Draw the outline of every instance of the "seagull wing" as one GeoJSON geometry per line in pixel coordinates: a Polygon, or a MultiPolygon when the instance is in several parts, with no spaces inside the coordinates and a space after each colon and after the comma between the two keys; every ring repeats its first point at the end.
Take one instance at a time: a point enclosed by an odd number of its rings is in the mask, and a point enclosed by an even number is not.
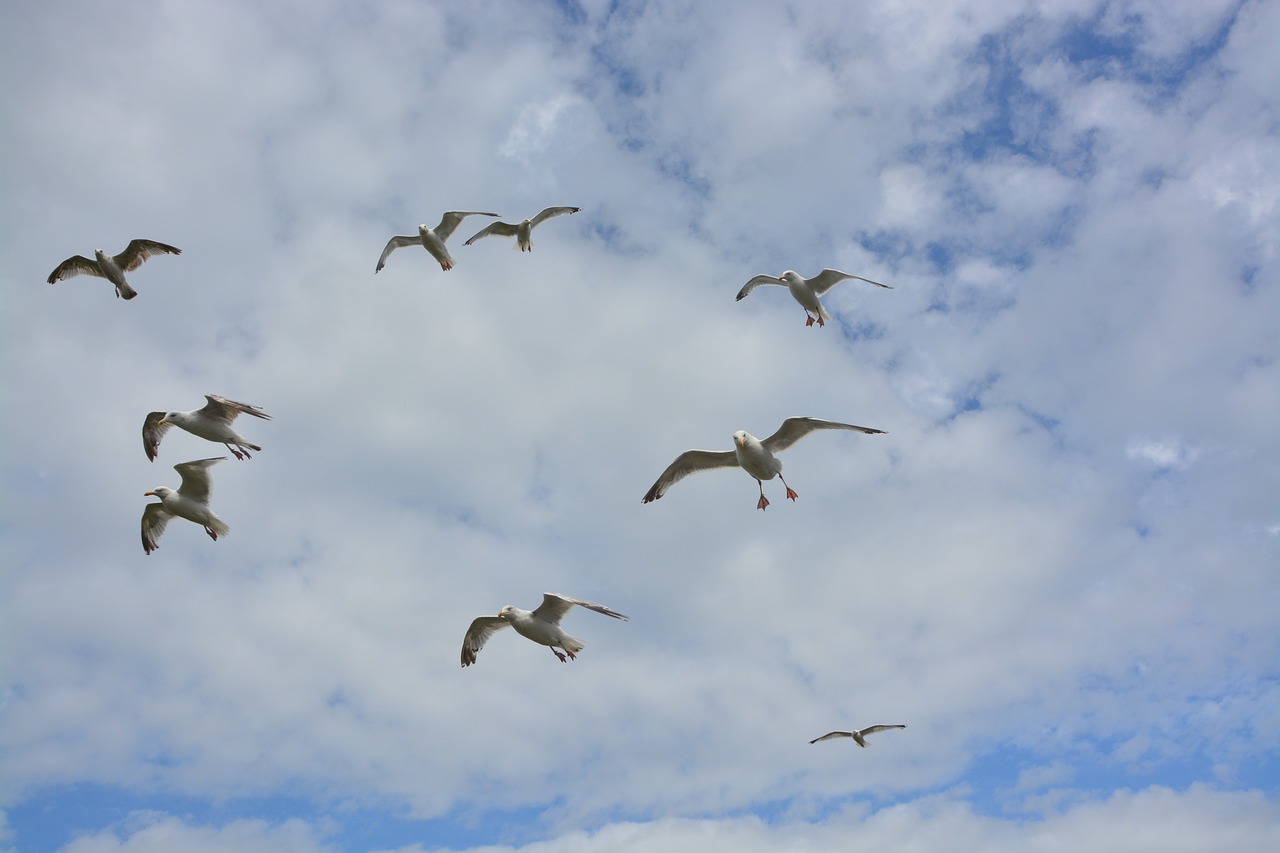
{"type": "Polygon", "coordinates": [[[504,619],[496,616],[481,616],[473,620],[464,638],[461,653],[461,666],[465,667],[475,663],[477,654],[493,634],[509,626],[508,622],[504,619]]]}
{"type": "Polygon", "coordinates": [[[150,461],[154,461],[158,453],[158,447],[161,440],[172,425],[166,422],[160,423],[167,412],[151,412],[146,417],[143,428],[143,435],[144,449],[150,461]]]}
{"type": "Polygon", "coordinates": [[[858,733],[864,737],[871,734],[883,731],[895,729],[902,729],[907,727],[903,724],[895,724],[885,725],[875,725],[861,729],[858,733]]]}
{"type": "Polygon", "coordinates": [[[754,277],[745,284],[736,296],[736,301],[742,300],[757,287],[763,285],[781,285],[785,286],[786,282],[777,277],[762,274],[754,277]]]}
{"type": "Polygon", "coordinates": [[[814,744],[818,742],[845,737],[852,738],[854,733],[847,731],[832,731],[822,736],[810,741],[810,744],[814,744]]]}
{"type": "Polygon", "coordinates": [[[868,434],[885,434],[883,430],[808,417],[793,417],[785,420],[776,432],[761,441],[762,445],[771,453],[778,453],[788,448],[812,432],[825,429],[839,429],[856,431],[868,434]]]}
{"type": "Polygon", "coordinates": [[[158,542],[172,516],[160,503],[151,503],[146,505],[141,521],[141,538],[145,553],[149,554],[158,547],[158,542]]]}
{"type": "Polygon", "coordinates": [[[688,450],[677,457],[666,469],[642,499],[642,503],[652,502],[662,497],[670,486],[687,476],[701,471],[729,467],[739,467],[735,451],[688,450]]]}
{"type": "Polygon", "coordinates": [[[399,248],[412,245],[420,245],[420,237],[416,236],[393,236],[386,245],[379,259],[375,268],[375,273],[379,271],[383,268],[388,257],[393,251],[399,248]]]}
{"type": "Polygon", "coordinates": [[[247,414],[264,419],[272,419],[259,407],[234,401],[217,395],[205,395],[207,404],[199,410],[199,413],[211,419],[220,420],[229,424],[241,413],[247,414]]]}
{"type": "Polygon", "coordinates": [[[547,219],[557,216],[576,213],[582,209],[580,207],[560,206],[545,208],[530,220],[531,229],[547,219]]]}
{"type": "Polygon", "coordinates": [[[47,279],[48,283],[52,284],[59,280],[68,278],[83,274],[105,277],[97,262],[81,255],[75,255],[65,260],[57,266],[47,279]]]}
{"type": "Polygon", "coordinates": [[[181,254],[181,250],[169,245],[150,240],[134,239],[128,245],[125,250],[113,258],[122,271],[127,272],[137,269],[146,260],[153,255],[162,254],[181,254]]]}
{"type": "Polygon", "coordinates": [[[592,602],[552,593],[544,593],[542,604],[532,612],[534,618],[554,624],[558,624],[566,613],[576,605],[608,616],[626,621],[628,617],[605,606],[592,602]]]}
{"type": "Polygon", "coordinates": [[[495,213],[468,211],[449,211],[444,213],[440,222],[434,230],[437,237],[444,243],[451,236],[464,218],[471,215],[481,215],[495,217],[499,215],[495,213]]]}
{"type": "Polygon", "coordinates": [[[207,503],[211,494],[211,479],[207,468],[226,459],[226,457],[211,458],[180,463],[174,466],[175,470],[181,475],[182,482],[177,491],[180,496],[204,503],[207,503]]]}
{"type": "Polygon", "coordinates": [[[817,295],[824,294],[838,283],[845,280],[854,279],[866,282],[883,288],[892,289],[891,286],[883,284],[858,276],[832,269],[825,269],[807,282],[817,295]]]}
{"type": "Polygon", "coordinates": [[[511,224],[499,221],[490,224],[465,241],[464,245],[469,245],[478,240],[488,236],[515,236],[518,232],[518,226],[511,224]]]}

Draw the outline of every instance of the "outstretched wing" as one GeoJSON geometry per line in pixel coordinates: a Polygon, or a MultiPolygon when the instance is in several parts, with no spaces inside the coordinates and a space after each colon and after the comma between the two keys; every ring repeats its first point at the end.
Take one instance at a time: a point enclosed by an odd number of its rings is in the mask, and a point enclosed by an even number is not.
{"type": "Polygon", "coordinates": [[[264,419],[272,419],[259,407],[234,401],[217,395],[204,395],[208,402],[199,412],[207,417],[219,420],[229,424],[241,413],[247,414],[264,419]]]}
{"type": "Polygon", "coordinates": [[[592,602],[552,593],[544,593],[542,604],[532,612],[533,617],[556,625],[570,609],[576,605],[608,616],[626,621],[628,617],[605,606],[592,602]]]}
{"type": "Polygon", "coordinates": [[[547,219],[557,216],[576,213],[582,209],[579,207],[557,206],[545,208],[530,220],[530,228],[535,227],[547,219]]]}
{"type": "Polygon", "coordinates": [[[211,494],[211,479],[207,468],[227,458],[225,457],[216,457],[180,463],[174,466],[175,470],[181,475],[182,482],[177,491],[180,496],[204,503],[207,503],[211,494]]]}
{"type": "Polygon", "coordinates": [[[747,282],[738,293],[735,299],[739,301],[744,298],[757,287],[763,285],[781,285],[785,286],[787,283],[778,277],[762,274],[754,277],[747,282]]]}
{"type": "Polygon", "coordinates": [[[159,254],[181,254],[181,250],[175,247],[154,241],[141,239],[134,239],[128,245],[125,250],[114,258],[115,263],[125,272],[135,270],[146,260],[150,257],[159,254]]]}
{"type": "Polygon", "coordinates": [[[80,255],[75,255],[65,260],[57,266],[47,279],[48,283],[52,284],[59,280],[68,278],[83,274],[105,277],[97,262],[80,255]]]}
{"type": "Polygon", "coordinates": [[[149,554],[158,547],[158,542],[172,516],[160,503],[152,503],[146,505],[141,521],[141,538],[145,553],[149,554]]]}
{"type": "Polygon", "coordinates": [[[166,422],[161,422],[167,412],[151,412],[146,417],[142,431],[144,448],[149,460],[154,461],[158,453],[158,447],[161,440],[172,425],[166,422]]]}
{"type": "Polygon", "coordinates": [[[465,241],[464,245],[470,245],[476,241],[488,236],[502,236],[506,237],[515,236],[518,232],[518,226],[504,222],[499,221],[490,224],[465,241]]]}
{"type": "Polygon", "coordinates": [[[420,240],[418,236],[393,236],[386,245],[379,259],[375,268],[375,274],[383,268],[388,257],[392,252],[398,248],[407,246],[420,244],[420,240]]]}
{"type": "Polygon", "coordinates": [[[647,503],[660,499],[672,485],[690,474],[718,468],[739,467],[735,451],[688,450],[678,456],[667,468],[644,496],[641,503],[647,503]]]}
{"type": "Polygon", "coordinates": [[[883,284],[858,276],[832,269],[825,269],[816,276],[807,280],[810,287],[819,295],[824,294],[839,282],[850,279],[860,280],[883,288],[892,289],[891,286],[883,284]]]}
{"type": "Polygon", "coordinates": [[[859,730],[859,734],[864,736],[883,731],[897,729],[902,729],[906,728],[906,724],[892,724],[886,725],[883,724],[879,725],[875,725],[859,730]]]}
{"type": "Polygon", "coordinates": [[[854,736],[854,732],[845,731],[832,731],[822,736],[810,741],[810,744],[814,744],[818,742],[845,737],[851,738],[854,736]]]}
{"type": "Polygon", "coordinates": [[[441,242],[447,241],[464,218],[471,215],[481,215],[493,217],[499,216],[495,213],[468,211],[449,211],[444,213],[440,222],[434,230],[434,232],[441,242]]]}
{"type": "Polygon", "coordinates": [[[785,420],[776,432],[761,441],[763,446],[772,453],[781,452],[814,431],[828,429],[837,429],[857,431],[867,434],[885,434],[883,430],[808,417],[793,417],[785,420]]]}
{"type": "Polygon", "coordinates": [[[484,646],[490,637],[498,631],[508,627],[509,623],[504,619],[494,616],[482,616],[473,620],[464,638],[461,653],[461,666],[466,667],[476,662],[477,654],[484,646]]]}

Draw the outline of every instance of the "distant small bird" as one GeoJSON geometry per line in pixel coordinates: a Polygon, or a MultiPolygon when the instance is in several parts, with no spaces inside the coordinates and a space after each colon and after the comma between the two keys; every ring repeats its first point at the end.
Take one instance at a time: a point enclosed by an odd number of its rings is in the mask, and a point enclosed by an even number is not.
{"type": "Polygon", "coordinates": [[[492,223],[465,241],[464,245],[469,245],[482,238],[489,236],[516,236],[518,249],[523,252],[531,252],[532,247],[531,238],[532,229],[547,219],[564,214],[571,214],[581,211],[580,207],[559,206],[546,208],[530,219],[524,219],[518,224],[511,224],[501,221],[492,223]]]}
{"type": "Polygon", "coordinates": [[[133,271],[151,256],[158,254],[181,254],[181,249],[151,240],[133,239],[124,251],[114,257],[106,255],[102,249],[95,249],[95,260],[79,255],[72,256],[58,265],[48,278],[48,283],[52,284],[59,280],[85,274],[105,278],[115,286],[117,298],[132,299],[138,294],[125,280],[124,273],[133,271]]]}
{"type": "Polygon", "coordinates": [[[231,425],[238,415],[242,413],[270,421],[271,417],[259,407],[234,401],[215,395],[204,395],[208,403],[201,409],[183,412],[150,412],[144,421],[143,432],[144,449],[151,462],[156,458],[160,441],[171,426],[176,426],[206,440],[224,444],[239,459],[251,458],[248,450],[261,451],[261,447],[247,441],[232,429],[231,425]]]}
{"type": "Polygon", "coordinates": [[[461,666],[466,667],[476,662],[477,655],[492,634],[509,626],[522,636],[535,642],[549,647],[561,662],[576,658],[576,653],[584,649],[581,641],[563,632],[559,624],[564,615],[576,605],[626,622],[628,617],[600,604],[550,593],[544,593],[542,604],[532,612],[509,605],[503,607],[497,616],[481,616],[472,622],[465,636],[461,653],[461,666]]]}
{"type": "Polygon", "coordinates": [[[813,326],[815,319],[821,328],[831,317],[818,299],[838,283],[845,280],[854,279],[866,282],[890,290],[891,286],[833,269],[825,269],[812,279],[804,279],[795,272],[787,269],[780,277],[765,275],[758,275],[749,280],[738,293],[735,301],[740,301],[759,285],[778,285],[788,287],[795,300],[805,309],[807,319],[806,326],[813,326]]]}
{"type": "Polygon", "coordinates": [[[144,550],[148,555],[158,547],[158,541],[170,520],[175,516],[187,519],[201,525],[213,540],[229,534],[229,527],[214,514],[209,506],[211,485],[208,468],[227,457],[218,457],[180,463],[173,467],[181,476],[182,482],[177,491],[161,486],[143,494],[160,498],[160,502],[146,505],[141,521],[141,534],[144,550]]]}
{"type": "Polygon", "coordinates": [[[794,501],[798,496],[781,476],[782,462],[774,454],[783,451],[813,431],[828,429],[854,430],[866,434],[886,434],[883,430],[807,417],[793,417],[785,420],[776,432],[762,441],[742,430],[733,433],[735,449],[731,451],[690,450],[683,453],[672,462],[641,500],[644,504],[660,499],[670,486],[692,473],[719,468],[740,467],[757,480],[760,492],[757,508],[763,511],[770,504],[763,492],[762,481],[779,477],[786,489],[786,497],[794,501]]]}
{"type": "Polygon", "coordinates": [[[465,217],[473,215],[496,217],[496,213],[465,211],[449,211],[444,213],[440,222],[435,229],[430,229],[424,224],[419,224],[419,236],[393,236],[386,245],[376,265],[375,273],[379,272],[384,266],[389,255],[398,248],[413,245],[421,245],[439,262],[443,270],[448,271],[454,267],[455,263],[444,244],[465,217]]]}
{"type": "Polygon", "coordinates": [[[903,729],[907,727],[902,724],[894,725],[874,725],[860,730],[850,731],[833,731],[811,741],[810,745],[822,741],[844,737],[852,738],[859,746],[864,748],[868,746],[864,738],[868,735],[879,732],[894,729],[903,729]]]}

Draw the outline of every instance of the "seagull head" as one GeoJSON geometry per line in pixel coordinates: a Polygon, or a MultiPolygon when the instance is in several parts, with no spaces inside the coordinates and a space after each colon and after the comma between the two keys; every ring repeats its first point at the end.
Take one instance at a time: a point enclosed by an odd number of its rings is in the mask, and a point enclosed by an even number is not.
{"type": "Polygon", "coordinates": [[[144,496],[152,496],[157,497],[163,500],[173,492],[169,487],[160,486],[162,487],[157,487],[153,490],[144,493],[144,496]]]}
{"type": "Polygon", "coordinates": [[[502,607],[498,614],[497,613],[498,618],[509,619],[514,609],[513,605],[507,605],[502,607]]]}
{"type": "Polygon", "coordinates": [[[778,277],[782,280],[793,282],[803,281],[799,274],[791,270],[786,270],[778,277]]]}
{"type": "Polygon", "coordinates": [[[733,439],[736,446],[740,447],[744,447],[747,443],[749,436],[747,432],[743,430],[737,430],[733,435],[733,439]]]}

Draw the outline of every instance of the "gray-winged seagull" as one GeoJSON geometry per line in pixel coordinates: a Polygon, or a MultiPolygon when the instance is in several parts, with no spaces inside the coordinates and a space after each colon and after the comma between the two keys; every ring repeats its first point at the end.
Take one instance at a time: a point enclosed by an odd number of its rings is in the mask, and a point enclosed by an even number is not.
{"type": "Polygon", "coordinates": [[[907,725],[899,724],[891,725],[875,725],[853,731],[833,731],[820,737],[810,741],[810,744],[843,737],[852,738],[859,746],[864,748],[868,746],[864,738],[868,735],[879,732],[894,729],[904,729],[907,725]]]}
{"type": "Polygon", "coordinates": [[[807,319],[806,326],[813,326],[815,319],[821,328],[831,318],[821,303],[819,297],[824,294],[841,281],[852,279],[863,281],[883,288],[892,289],[891,286],[833,269],[824,269],[821,273],[810,279],[804,279],[795,272],[788,270],[778,277],[767,275],[758,275],[749,280],[736,296],[736,301],[742,300],[757,287],[763,285],[778,285],[787,287],[797,302],[805,309],[807,319]]]}
{"type": "Polygon", "coordinates": [[[496,217],[496,213],[468,211],[449,211],[444,213],[440,222],[434,230],[420,223],[418,236],[393,236],[386,245],[376,265],[375,273],[379,272],[384,266],[389,255],[398,248],[413,245],[421,245],[437,260],[445,271],[452,269],[455,263],[448,251],[445,243],[465,217],[473,215],[496,217]]]}
{"type": "Polygon", "coordinates": [[[251,458],[248,450],[260,451],[261,447],[249,442],[238,434],[231,425],[238,415],[242,413],[266,420],[272,419],[259,407],[234,401],[215,395],[205,395],[207,403],[202,409],[183,412],[152,412],[147,415],[143,428],[144,451],[152,462],[157,457],[159,442],[171,426],[176,426],[206,440],[225,444],[237,459],[251,458]]]}
{"type": "Polygon", "coordinates": [[[465,667],[475,663],[477,655],[492,634],[509,626],[514,628],[518,634],[537,643],[548,646],[562,662],[576,658],[576,653],[582,650],[584,643],[562,631],[559,623],[565,614],[576,605],[617,619],[628,620],[626,616],[600,604],[550,593],[544,593],[542,604],[532,612],[509,605],[503,607],[497,616],[481,616],[472,622],[465,636],[461,652],[461,666],[465,667]]]}
{"type": "Polygon", "coordinates": [[[187,519],[203,526],[208,535],[214,540],[229,533],[229,527],[214,514],[209,506],[211,484],[208,468],[227,457],[219,457],[180,463],[173,467],[181,476],[182,482],[177,491],[161,486],[143,494],[160,498],[160,502],[146,505],[141,521],[141,536],[144,550],[148,555],[158,547],[158,541],[170,520],[175,516],[187,519]]]}
{"type": "Polygon", "coordinates": [[[138,294],[125,280],[124,273],[133,271],[151,256],[158,254],[181,254],[181,249],[151,240],[133,239],[120,254],[113,257],[108,255],[101,249],[95,249],[95,260],[79,255],[71,256],[56,267],[47,280],[51,285],[59,280],[85,274],[105,278],[115,286],[117,298],[132,299],[138,294]]]}
{"type": "Polygon", "coordinates": [[[741,429],[733,434],[735,449],[730,451],[689,450],[681,454],[666,469],[642,499],[643,504],[662,498],[669,487],[690,474],[718,468],[740,467],[757,480],[761,492],[757,508],[763,510],[770,504],[763,492],[763,481],[779,477],[786,489],[786,497],[794,501],[798,496],[781,476],[782,461],[775,456],[815,430],[836,429],[857,431],[867,434],[886,434],[883,430],[807,417],[793,417],[785,420],[775,433],[761,441],[741,429]]]}
{"type": "Polygon", "coordinates": [[[532,229],[547,219],[564,214],[571,214],[581,211],[580,207],[559,206],[546,208],[533,217],[514,224],[499,221],[489,225],[465,241],[464,245],[470,245],[476,241],[488,236],[515,236],[517,240],[517,248],[523,252],[531,252],[532,247],[531,236],[532,229]]]}

